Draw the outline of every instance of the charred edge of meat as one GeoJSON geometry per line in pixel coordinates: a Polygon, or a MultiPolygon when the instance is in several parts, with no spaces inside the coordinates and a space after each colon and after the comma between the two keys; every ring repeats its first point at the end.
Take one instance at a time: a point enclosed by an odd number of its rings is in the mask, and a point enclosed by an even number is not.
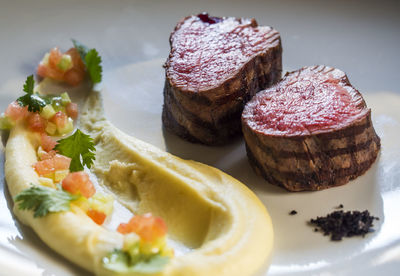
{"type": "Polygon", "coordinates": [[[338,170],[333,173],[330,171],[320,172],[320,174],[314,173],[308,174],[294,173],[290,175],[282,173],[272,168],[264,168],[255,157],[247,145],[246,146],[246,150],[249,162],[254,171],[265,179],[269,183],[283,188],[289,191],[316,191],[343,185],[363,174],[370,168],[375,161],[378,153],[368,160],[358,165],[358,168],[346,169],[338,170]],[[321,181],[321,175],[323,175],[326,180],[321,181]]]}
{"type": "MultiPolygon", "coordinates": [[[[250,147],[246,141],[246,150],[250,165],[252,166],[256,173],[262,176],[267,182],[284,188],[290,191],[320,190],[336,186],[344,185],[349,181],[365,173],[375,161],[379,153],[380,145],[380,141],[379,137],[370,139],[370,144],[375,143],[376,150],[370,152],[369,158],[365,161],[359,164],[356,160],[352,160],[352,165],[348,168],[333,169],[328,165],[310,173],[306,173],[291,171],[284,172],[269,166],[265,163],[261,164],[260,162],[255,156],[250,147]]],[[[297,158],[296,154],[291,158],[297,158]]],[[[326,164],[328,164],[329,159],[328,157],[326,164]]],[[[350,155],[354,156],[355,152],[350,155]]]]}
{"type": "MultiPolygon", "coordinates": [[[[317,141],[318,139],[320,145],[322,145],[320,152],[313,152],[313,157],[318,158],[324,156],[333,157],[351,152],[356,152],[368,148],[373,141],[380,146],[380,138],[376,134],[373,128],[372,129],[371,121],[368,119],[366,123],[352,128],[351,127],[344,130],[339,133],[326,133],[329,135],[322,134],[313,136],[317,141]],[[372,138],[373,137],[377,139],[370,139],[363,142],[357,144],[351,145],[351,147],[328,149],[323,148],[324,143],[335,139],[350,138],[364,133],[370,130],[372,138]]],[[[310,160],[310,156],[308,152],[297,152],[282,150],[279,151],[270,146],[264,144],[257,135],[248,128],[246,128],[246,132],[251,140],[262,150],[269,153],[269,154],[281,159],[287,159],[295,157],[298,159],[310,160]]],[[[292,142],[303,143],[305,137],[302,138],[294,136],[292,142]]],[[[291,139],[291,137],[284,139],[291,139]]]]}
{"type": "Polygon", "coordinates": [[[195,143],[201,143],[201,141],[196,138],[189,133],[184,127],[177,123],[175,119],[172,115],[164,103],[162,113],[162,121],[164,129],[175,134],[184,139],[190,142],[195,143]]]}
{"type": "Polygon", "coordinates": [[[235,112],[226,114],[218,123],[218,126],[212,124],[201,119],[195,115],[183,109],[174,99],[167,91],[164,97],[165,101],[163,108],[162,122],[165,129],[192,143],[201,143],[209,145],[221,145],[229,141],[235,137],[241,134],[240,118],[242,109],[236,110],[235,112]],[[176,116],[180,117],[182,121],[186,122],[187,127],[178,122],[171,109],[175,110],[176,116]]]}

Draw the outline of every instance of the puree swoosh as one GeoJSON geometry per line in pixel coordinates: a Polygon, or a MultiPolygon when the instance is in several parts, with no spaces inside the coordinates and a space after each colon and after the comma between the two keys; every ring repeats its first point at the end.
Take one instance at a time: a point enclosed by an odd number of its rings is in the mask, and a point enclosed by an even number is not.
{"type": "MultiPolygon", "coordinates": [[[[173,258],[159,275],[252,275],[266,267],[271,253],[273,242],[273,236],[271,220],[265,208],[256,196],[243,184],[219,170],[197,162],[181,159],[120,131],[104,118],[100,93],[91,91],[81,113],[80,128],[93,137],[96,145],[96,160],[91,170],[97,177],[100,184],[116,196],[120,203],[135,213],[151,212],[165,219],[169,229],[169,235],[193,250],[185,254],[173,258]]],[[[101,265],[101,258],[114,249],[122,247],[123,235],[106,229],[96,224],[77,208],[67,212],[53,213],[41,218],[33,218],[32,211],[21,211],[14,207],[14,213],[25,224],[31,226],[44,242],[71,261],[97,274],[108,274],[101,265]]],[[[29,188],[29,183],[38,184],[38,177],[32,167],[37,160],[35,149],[40,138],[20,127],[12,129],[7,143],[5,171],[10,192],[13,197],[24,189],[29,188]]]]}

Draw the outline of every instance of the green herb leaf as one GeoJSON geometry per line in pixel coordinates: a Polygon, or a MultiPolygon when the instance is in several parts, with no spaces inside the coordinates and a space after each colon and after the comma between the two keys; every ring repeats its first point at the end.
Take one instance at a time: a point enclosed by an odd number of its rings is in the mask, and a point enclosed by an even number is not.
{"type": "Polygon", "coordinates": [[[107,257],[103,258],[103,265],[106,269],[117,272],[124,273],[134,273],[151,274],[156,273],[161,271],[169,261],[169,257],[160,256],[159,254],[153,255],[147,258],[144,258],[137,262],[131,263],[130,257],[128,253],[121,250],[116,249],[111,253],[107,257]]]}
{"type": "Polygon", "coordinates": [[[28,76],[23,87],[23,91],[29,94],[33,94],[34,84],[35,83],[34,80],[33,75],[29,75],[31,76],[28,76]]]}
{"type": "Polygon", "coordinates": [[[75,39],[71,39],[73,43],[74,47],[75,48],[76,48],[79,53],[81,57],[82,61],[85,61],[85,57],[89,50],[88,47],[87,47],[76,40],[75,39]]]}
{"type": "Polygon", "coordinates": [[[52,188],[41,186],[33,186],[29,188],[24,190],[15,197],[14,201],[18,204],[18,208],[24,210],[34,210],[34,217],[42,217],[46,215],[50,212],[55,212],[68,211],[70,208],[70,202],[79,198],[79,195],[73,195],[63,190],[57,190],[52,188]]]}
{"type": "Polygon", "coordinates": [[[77,129],[74,134],[66,138],[59,140],[55,148],[59,153],[72,159],[69,168],[71,172],[82,171],[85,164],[89,169],[93,163],[95,159],[95,149],[93,140],[90,136],[83,133],[78,129],[77,129]]]}
{"type": "Polygon", "coordinates": [[[85,64],[88,72],[93,84],[101,82],[102,78],[102,68],[101,64],[102,60],[95,48],[91,49],[79,42],[73,39],[72,40],[74,46],[78,51],[82,59],[82,60],[85,64]]]}
{"type": "Polygon", "coordinates": [[[90,76],[93,83],[97,83],[101,82],[102,76],[101,58],[98,53],[95,49],[91,49],[86,55],[85,58],[86,66],[90,76]]]}
{"type": "Polygon", "coordinates": [[[17,101],[20,106],[28,106],[28,111],[33,112],[39,112],[41,108],[45,106],[47,104],[45,100],[39,95],[35,93],[34,92],[34,80],[33,75],[29,75],[31,76],[28,76],[23,87],[23,92],[24,90],[27,94],[18,98],[17,101]]]}

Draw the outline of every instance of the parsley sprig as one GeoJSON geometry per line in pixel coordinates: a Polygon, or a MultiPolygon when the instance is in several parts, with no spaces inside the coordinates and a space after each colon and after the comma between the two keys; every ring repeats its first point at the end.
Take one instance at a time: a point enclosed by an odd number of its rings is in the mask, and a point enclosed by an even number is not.
{"type": "Polygon", "coordinates": [[[102,60],[95,48],[90,49],[86,46],[79,42],[73,39],[72,40],[74,46],[78,51],[82,59],[86,66],[88,72],[93,84],[95,84],[101,82],[102,78],[102,68],[101,64],[102,60]]]}
{"type": "Polygon", "coordinates": [[[78,199],[80,195],[74,195],[64,191],[60,186],[57,190],[52,188],[41,186],[33,186],[29,188],[24,190],[15,197],[14,201],[18,204],[18,208],[24,210],[34,210],[34,217],[42,217],[46,215],[50,212],[57,212],[66,211],[70,210],[70,205],[71,201],[78,199]]]}
{"type": "Polygon", "coordinates": [[[107,270],[123,273],[131,273],[150,274],[160,272],[169,261],[169,257],[162,256],[158,254],[156,254],[146,258],[143,258],[133,262],[129,254],[128,253],[118,249],[113,250],[107,257],[103,258],[103,265],[107,270]]]}
{"type": "Polygon", "coordinates": [[[78,129],[77,129],[74,134],[66,138],[59,140],[55,148],[60,154],[71,158],[70,168],[69,168],[71,172],[82,171],[85,165],[90,168],[95,158],[95,149],[93,140],[90,136],[85,134],[78,129]]]}
{"type": "Polygon", "coordinates": [[[17,101],[20,106],[28,106],[28,111],[33,112],[39,112],[43,106],[44,107],[47,103],[46,100],[42,98],[39,94],[35,93],[34,92],[34,88],[35,82],[32,74],[28,76],[23,87],[23,91],[27,93],[25,95],[18,98],[17,101]]]}

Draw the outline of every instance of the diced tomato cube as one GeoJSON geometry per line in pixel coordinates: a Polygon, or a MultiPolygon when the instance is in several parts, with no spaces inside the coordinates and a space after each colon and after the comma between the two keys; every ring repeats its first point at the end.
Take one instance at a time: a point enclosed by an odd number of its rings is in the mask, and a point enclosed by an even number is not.
{"type": "Polygon", "coordinates": [[[39,64],[37,70],[37,75],[42,77],[46,77],[47,75],[47,67],[43,64],[39,64]]]}
{"type": "Polygon", "coordinates": [[[80,71],[84,73],[86,69],[86,67],[79,53],[76,48],[72,47],[74,48],[70,48],[65,54],[66,54],[70,55],[73,63],[73,68],[80,71]]]}
{"type": "Polygon", "coordinates": [[[100,211],[98,211],[94,209],[89,209],[87,212],[87,214],[96,224],[101,225],[103,224],[106,218],[106,214],[100,211]]]}
{"type": "Polygon", "coordinates": [[[46,128],[47,122],[47,120],[42,117],[37,113],[30,113],[27,121],[29,129],[33,131],[40,132],[44,132],[46,128]]]}
{"type": "Polygon", "coordinates": [[[42,133],[41,136],[41,145],[44,151],[48,152],[52,150],[53,150],[57,143],[55,140],[46,134],[44,133],[42,133]]]}
{"type": "Polygon", "coordinates": [[[64,74],[64,81],[69,84],[73,86],[75,86],[82,82],[83,78],[84,80],[85,73],[84,71],[78,70],[77,69],[73,67],[64,74]]]}
{"type": "Polygon", "coordinates": [[[69,49],[65,54],[71,56],[72,66],[69,70],[65,71],[59,66],[61,59],[62,61],[63,53],[57,48],[53,48],[50,52],[47,63],[40,63],[37,69],[37,75],[44,77],[48,77],[60,81],[64,81],[69,84],[74,86],[80,84],[84,78],[86,73],[86,69],[85,65],[80,56],[78,51],[74,48],[69,49]]]}
{"type": "Polygon", "coordinates": [[[78,172],[74,172],[67,175],[62,182],[62,188],[67,191],[73,194],[80,194],[85,197],[88,198],[92,196],[95,192],[95,188],[93,184],[90,180],[88,174],[82,171],[78,172]]]}
{"type": "Polygon", "coordinates": [[[48,152],[46,152],[42,154],[40,158],[42,159],[40,160],[45,160],[54,158],[55,154],[56,156],[56,152],[55,150],[51,150],[48,152]]]}
{"type": "Polygon", "coordinates": [[[60,111],[59,111],[49,120],[52,122],[57,126],[57,129],[63,129],[67,123],[68,122],[68,118],[66,114],[64,112],[60,111]]]}
{"type": "Polygon", "coordinates": [[[39,176],[42,176],[50,174],[54,172],[55,171],[54,164],[54,159],[52,158],[50,159],[48,159],[40,161],[34,164],[34,167],[39,176]]]}
{"type": "Polygon", "coordinates": [[[59,81],[63,81],[64,73],[64,72],[57,67],[57,65],[60,61],[62,57],[62,54],[58,48],[53,48],[50,52],[48,59],[48,63],[46,64],[40,63],[37,69],[37,74],[42,77],[48,77],[59,81]]]}
{"type": "Polygon", "coordinates": [[[5,112],[5,115],[15,122],[21,120],[25,119],[28,115],[29,113],[28,108],[27,106],[23,107],[19,105],[15,100],[14,102],[10,103],[7,108],[5,112]]]}
{"type": "Polygon", "coordinates": [[[149,213],[144,215],[137,215],[131,218],[131,220],[127,223],[122,223],[118,226],[117,231],[123,234],[127,234],[133,232],[139,235],[144,241],[148,242],[152,242],[164,236],[167,231],[167,227],[165,223],[161,218],[153,216],[153,215],[149,213]]]}
{"type": "Polygon", "coordinates": [[[67,104],[66,109],[67,115],[73,119],[76,119],[78,115],[78,105],[76,103],[72,103],[72,102],[67,104]]]}
{"type": "Polygon", "coordinates": [[[69,169],[69,167],[71,162],[71,158],[58,154],[57,154],[53,157],[54,161],[54,166],[55,170],[65,170],[69,169]]]}
{"type": "Polygon", "coordinates": [[[58,47],[54,47],[56,48],[51,49],[49,58],[48,62],[50,67],[58,68],[57,67],[62,57],[62,54],[58,47]]]}

